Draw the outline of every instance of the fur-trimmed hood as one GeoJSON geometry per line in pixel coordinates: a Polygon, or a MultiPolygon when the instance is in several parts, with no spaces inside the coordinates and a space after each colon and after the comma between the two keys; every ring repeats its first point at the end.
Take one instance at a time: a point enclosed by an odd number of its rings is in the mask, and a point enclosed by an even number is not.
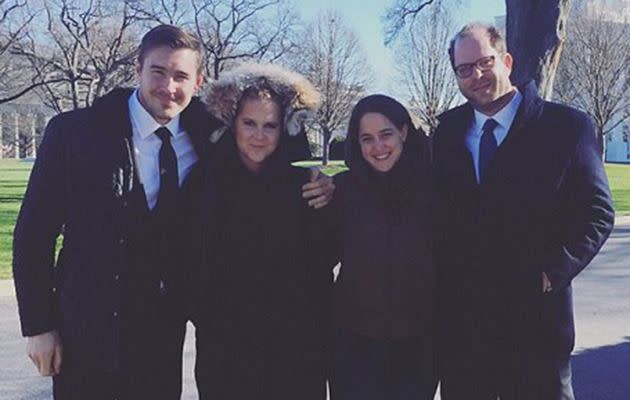
{"type": "Polygon", "coordinates": [[[316,88],[302,75],[274,64],[247,63],[225,73],[217,80],[210,83],[206,101],[209,111],[224,123],[225,127],[219,129],[212,134],[211,140],[216,143],[226,130],[232,127],[239,103],[246,89],[264,86],[269,88],[278,95],[282,103],[282,114],[284,118],[284,127],[289,135],[294,136],[300,133],[304,121],[314,116],[320,104],[320,95],[316,88]]]}

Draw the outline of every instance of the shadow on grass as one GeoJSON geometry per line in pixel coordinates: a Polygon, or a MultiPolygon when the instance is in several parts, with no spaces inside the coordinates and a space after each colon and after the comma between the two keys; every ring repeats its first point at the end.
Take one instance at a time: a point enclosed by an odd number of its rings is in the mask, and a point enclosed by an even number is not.
{"type": "Polygon", "coordinates": [[[577,354],[572,357],[573,385],[576,399],[581,400],[627,400],[630,395],[630,337],[626,337],[625,342],[613,345],[590,349],[577,354]]]}

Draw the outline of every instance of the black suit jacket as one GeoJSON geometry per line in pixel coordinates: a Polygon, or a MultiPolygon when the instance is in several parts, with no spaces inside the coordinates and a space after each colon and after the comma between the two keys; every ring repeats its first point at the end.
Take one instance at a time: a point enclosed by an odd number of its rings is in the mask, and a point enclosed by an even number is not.
{"type": "MultiPolygon", "coordinates": [[[[120,338],[125,310],[120,309],[125,294],[132,296],[139,314],[154,314],[159,298],[160,261],[147,256],[145,265],[137,265],[129,259],[130,252],[127,248],[129,217],[137,215],[130,208],[130,195],[139,189],[135,175],[131,124],[128,113],[128,100],[132,90],[118,89],[98,100],[93,107],[61,114],[52,119],[48,125],[33,168],[14,232],[13,252],[14,256],[13,269],[23,336],[32,336],[56,329],[62,334],[65,359],[75,358],[77,365],[115,371],[122,367],[120,338]],[[55,242],[63,226],[63,244],[56,262],[54,256],[55,242]]],[[[196,98],[182,114],[181,122],[189,134],[198,153],[204,153],[209,134],[217,124],[196,98]]],[[[170,265],[168,267],[184,270],[186,265],[170,265]]],[[[168,275],[178,281],[178,271],[168,275]]]]}
{"type": "Polygon", "coordinates": [[[542,350],[567,357],[574,345],[574,332],[571,281],[595,256],[611,232],[614,221],[613,205],[597,139],[592,123],[585,114],[569,107],[544,101],[538,97],[535,85],[531,83],[520,88],[523,99],[508,135],[495,154],[484,182],[477,184],[471,155],[465,144],[465,136],[475,117],[469,103],[442,114],[435,136],[434,157],[443,231],[438,244],[439,288],[443,334],[450,350],[466,355],[466,349],[483,344],[501,346],[521,354],[542,350]],[[542,271],[549,276],[554,290],[550,293],[542,294],[542,271]]]}

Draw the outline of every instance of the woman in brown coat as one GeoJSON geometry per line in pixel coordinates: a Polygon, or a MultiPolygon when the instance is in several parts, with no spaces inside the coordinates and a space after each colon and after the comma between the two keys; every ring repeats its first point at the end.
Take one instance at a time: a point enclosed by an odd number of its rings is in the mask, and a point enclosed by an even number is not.
{"type": "Polygon", "coordinates": [[[407,110],[394,99],[380,94],[363,98],[355,107],[351,116],[346,144],[346,162],[350,170],[335,177],[336,191],[332,206],[336,228],[336,242],[341,262],[341,269],[334,287],[333,308],[334,318],[332,400],[407,399],[432,399],[435,388],[434,356],[433,349],[435,276],[433,250],[433,228],[431,210],[433,194],[429,168],[428,146],[425,134],[415,130],[407,110]]]}

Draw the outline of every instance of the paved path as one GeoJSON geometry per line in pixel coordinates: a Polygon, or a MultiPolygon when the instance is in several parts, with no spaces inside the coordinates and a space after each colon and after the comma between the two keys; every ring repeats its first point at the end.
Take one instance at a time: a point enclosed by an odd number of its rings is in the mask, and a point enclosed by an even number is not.
{"type": "Polygon", "coordinates": [[[630,398],[630,217],[617,219],[615,230],[602,251],[593,262],[573,283],[576,326],[576,347],[573,358],[574,387],[577,400],[625,400],[630,398]]]}
{"type": "MultiPolygon", "coordinates": [[[[47,400],[52,398],[51,379],[39,376],[25,353],[26,340],[19,335],[19,324],[16,305],[14,298],[10,296],[4,296],[2,291],[6,287],[0,287],[0,400],[47,400]]],[[[185,347],[185,371],[183,400],[191,400],[198,399],[193,376],[194,350],[194,327],[189,324],[185,347]]]]}
{"type": "MultiPolygon", "coordinates": [[[[627,400],[630,392],[630,380],[627,375],[630,370],[630,218],[622,218],[617,221],[616,228],[603,250],[590,267],[574,281],[574,292],[577,330],[576,347],[573,359],[574,386],[578,400],[627,400]]],[[[25,340],[20,337],[16,304],[11,281],[0,281],[0,400],[43,400],[51,398],[50,379],[39,377],[24,352],[25,340]]],[[[192,372],[194,356],[194,328],[189,325],[185,349],[185,359],[184,400],[197,399],[192,372]]]]}

